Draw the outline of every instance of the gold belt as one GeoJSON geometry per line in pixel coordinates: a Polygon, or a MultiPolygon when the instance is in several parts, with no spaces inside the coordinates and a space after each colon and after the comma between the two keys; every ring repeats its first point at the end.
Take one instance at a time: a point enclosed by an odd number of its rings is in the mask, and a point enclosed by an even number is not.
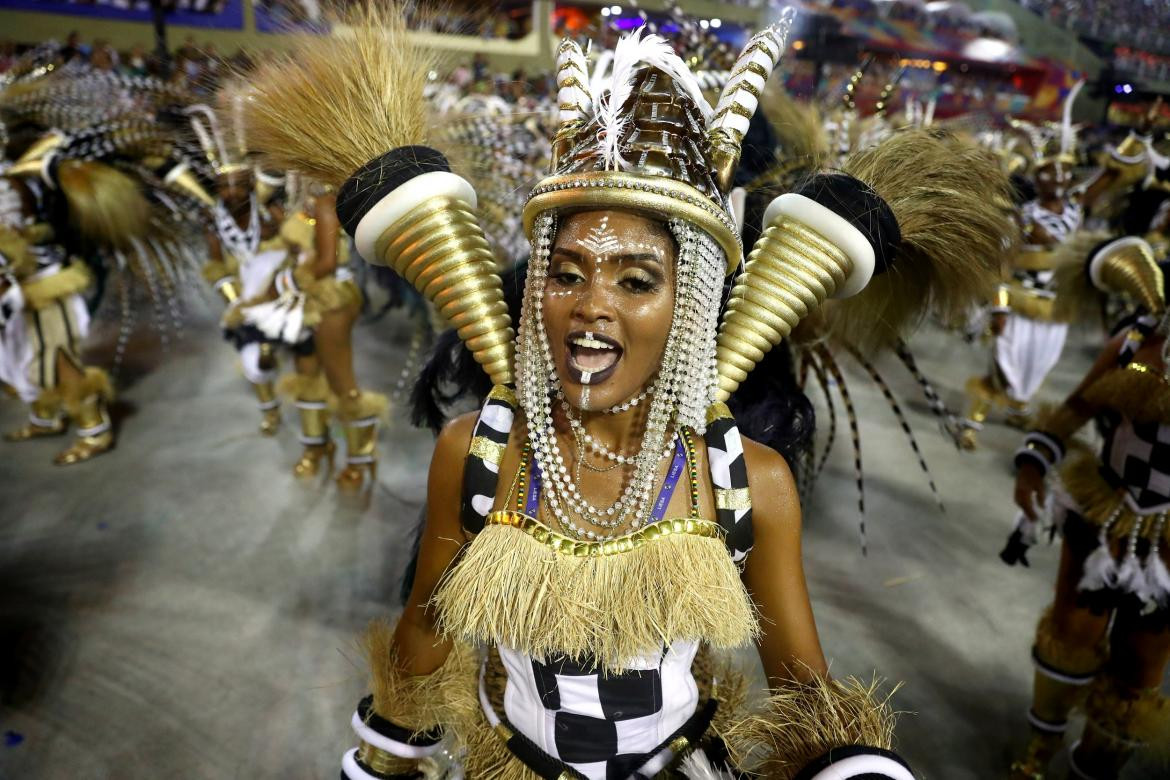
{"type": "Polygon", "coordinates": [[[1047,322],[1056,321],[1055,310],[1055,298],[1051,294],[1045,295],[1021,286],[1011,285],[1009,289],[1009,303],[1012,313],[1035,320],[1047,322]]]}

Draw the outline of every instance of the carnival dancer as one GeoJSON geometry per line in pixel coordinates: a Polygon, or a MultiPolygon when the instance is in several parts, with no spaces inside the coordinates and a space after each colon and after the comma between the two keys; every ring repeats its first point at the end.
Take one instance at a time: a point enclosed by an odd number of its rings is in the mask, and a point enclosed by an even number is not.
{"type": "Polygon", "coordinates": [[[1053,281],[1058,269],[1059,248],[1080,231],[1087,209],[1106,195],[1140,181],[1147,167],[1145,143],[1134,133],[1110,153],[1101,169],[1080,186],[1073,186],[1073,170],[1077,163],[1075,131],[1071,122],[1071,109],[1083,82],[1076,83],[1065,100],[1062,125],[1051,128],[1038,128],[1023,122],[1014,123],[1028,135],[1032,148],[1033,175],[1036,197],[1021,204],[1018,215],[1022,244],[1012,261],[1009,273],[989,308],[989,327],[993,340],[990,371],[984,375],[970,378],[966,386],[971,403],[958,440],[965,449],[975,449],[979,432],[993,407],[1006,407],[1008,425],[1025,427],[1031,413],[1031,400],[1060,358],[1070,324],[1057,303],[1053,281]]]}
{"type": "Polygon", "coordinates": [[[256,332],[269,343],[285,346],[295,354],[295,372],[281,380],[283,393],[293,398],[301,420],[300,440],[305,450],[293,469],[298,477],[313,477],[321,472],[322,462],[332,466],[335,449],[329,430],[329,412],[334,411],[344,430],[346,442],[346,464],[337,475],[337,485],[344,491],[361,493],[370,487],[376,474],[376,445],[379,420],[386,417],[388,402],[384,395],[359,388],[353,365],[352,333],[363,301],[348,265],[348,241],[339,228],[333,192],[312,182],[301,181],[289,195],[289,213],[281,226],[279,237],[287,249],[286,257],[275,273],[270,287],[233,305],[225,315],[225,326],[233,330],[243,329],[256,332]]]}
{"type": "Polygon", "coordinates": [[[1170,707],[1159,692],[1170,655],[1170,525],[1170,481],[1166,448],[1170,437],[1170,366],[1167,360],[1167,317],[1161,272],[1147,243],[1135,236],[1105,244],[1089,259],[1088,274],[1102,292],[1128,295],[1145,314],[1111,340],[1081,383],[1063,404],[1039,414],[1016,457],[1018,472],[1014,497],[1022,513],[1002,557],[1008,564],[1022,561],[1046,518],[1063,536],[1054,602],[1040,621],[1033,650],[1035,681],[1029,720],[1032,732],[1024,757],[1012,766],[1013,779],[1041,780],[1052,757],[1062,747],[1071,710],[1080,703],[1087,717],[1084,733],[1069,754],[1075,777],[1093,780],[1115,780],[1132,753],[1143,744],[1165,744],[1170,737],[1170,707]],[[1091,419],[1105,436],[1099,453],[1072,438],[1091,419]]]}
{"type": "Polygon", "coordinates": [[[29,420],[24,426],[5,435],[7,441],[14,442],[65,434],[68,420],[74,424],[78,439],[54,458],[55,464],[66,465],[88,460],[113,448],[114,435],[107,408],[114,395],[109,377],[103,369],[85,365],[80,354],[89,330],[90,316],[83,294],[92,286],[93,276],[86,264],[71,256],[56,233],[63,226],[49,222],[54,207],[49,201],[64,194],[72,207],[100,212],[94,201],[109,198],[125,211],[122,223],[109,210],[103,215],[114,220],[104,226],[113,235],[126,228],[141,197],[127,177],[99,163],[63,163],[58,169],[54,187],[36,179],[10,176],[0,178],[0,376],[29,406],[29,420]]]}
{"type": "MultiPolygon", "coordinates": [[[[194,106],[189,109],[192,122],[215,176],[216,196],[211,223],[206,235],[208,258],[203,267],[203,275],[228,306],[266,293],[272,285],[277,269],[286,261],[289,249],[279,234],[284,215],[281,204],[272,197],[279,191],[273,187],[260,188],[256,173],[238,152],[232,156],[223,140],[215,112],[207,106],[194,106]],[[261,192],[269,196],[262,200],[261,192]]],[[[260,433],[274,436],[281,423],[280,405],[275,386],[278,368],[274,344],[254,329],[238,327],[224,332],[238,350],[244,375],[253,388],[261,413],[260,433]]]]}
{"type": "Polygon", "coordinates": [[[394,267],[433,301],[495,383],[481,412],[458,417],[439,437],[429,474],[427,517],[413,592],[397,629],[373,628],[368,639],[374,694],[361,702],[351,722],[362,744],[343,757],[343,776],[352,780],[414,776],[447,745],[470,778],[709,776],[712,766],[749,764],[771,778],[913,777],[890,748],[889,714],[867,686],[828,679],[801,569],[798,500],[790,471],[780,455],[741,436],[724,402],[760,358],[828,297],[855,294],[892,262],[956,262],[954,225],[995,248],[1003,218],[982,205],[986,188],[1007,190],[995,169],[983,170],[942,134],[906,133],[775,200],[717,333],[723,277],[741,265],[742,249],[727,200],[748,119],[783,47],[792,12],[749,41],[715,107],[706,102],[693,75],[664,39],[638,31],[618,42],[610,75],[591,83],[582,50],[568,40],[557,49],[559,119],[550,174],[533,189],[522,216],[532,249],[517,337],[513,333],[495,263],[475,216],[475,191],[427,141],[427,124],[419,102],[432,62],[405,35],[402,19],[367,8],[351,40],[305,40],[291,59],[258,70],[249,129],[259,149],[328,183],[338,182],[337,213],[364,259],[394,267]],[[737,674],[712,671],[718,651],[755,642],[774,693],[763,713],[745,714],[734,705],[737,674]],[[312,86],[328,72],[328,91],[312,86]]]}

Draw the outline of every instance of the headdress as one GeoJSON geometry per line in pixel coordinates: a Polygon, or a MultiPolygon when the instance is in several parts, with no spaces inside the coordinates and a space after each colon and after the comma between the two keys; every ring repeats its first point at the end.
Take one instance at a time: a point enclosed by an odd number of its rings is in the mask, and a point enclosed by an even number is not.
{"type": "Polygon", "coordinates": [[[1073,85],[1066,97],[1063,105],[1061,122],[1038,125],[1024,120],[1014,119],[1010,120],[1010,125],[1024,135],[1031,148],[1031,163],[1033,172],[1050,165],[1071,166],[1077,164],[1077,145],[1076,128],[1072,122],[1072,112],[1075,101],[1085,82],[1081,80],[1073,85]]]}
{"type": "MultiPolygon", "coordinates": [[[[212,107],[205,104],[194,104],[183,110],[189,120],[194,133],[214,175],[218,177],[241,171],[250,170],[251,166],[246,159],[247,146],[244,134],[235,122],[232,123],[233,132],[225,134],[221,125],[219,114],[212,107]]],[[[237,107],[235,101],[231,101],[233,108],[237,107]]]]}

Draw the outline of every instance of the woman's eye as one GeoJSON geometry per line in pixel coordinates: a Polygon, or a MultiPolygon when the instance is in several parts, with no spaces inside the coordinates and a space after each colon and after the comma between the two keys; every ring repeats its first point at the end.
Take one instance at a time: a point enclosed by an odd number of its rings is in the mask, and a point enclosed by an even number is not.
{"type": "Polygon", "coordinates": [[[645,293],[652,292],[657,289],[657,282],[649,276],[635,275],[623,277],[620,281],[623,287],[633,292],[640,293],[645,293]]]}
{"type": "Polygon", "coordinates": [[[551,278],[558,283],[564,285],[571,285],[583,280],[581,274],[573,270],[560,270],[551,274],[551,278]]]}

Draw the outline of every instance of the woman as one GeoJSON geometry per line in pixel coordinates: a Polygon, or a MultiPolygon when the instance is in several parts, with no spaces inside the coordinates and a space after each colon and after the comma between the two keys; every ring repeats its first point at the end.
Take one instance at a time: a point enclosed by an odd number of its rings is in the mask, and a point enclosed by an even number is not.
{"type": "Polygon", "coordinates": [[[259,71],[249,121],[257,143],[281,162],[338,183],[337,214],[363,257],[395,268],[431,299],[496,384],[480,413],[457,418],[440,433],[429,474],[427,516],[413,592],[397,628],[375,627],[367,638],[375,693],[360,704],[352,723],[363,744],[343,758],[343,774],[352,780],[416,775],[447,743],[459,756],[467,777],[645,777],[750,764],[769,776],[911,778],[906,765],[889,751],[891,719],[865,686],[828,680],[800,564],[800,507],[790,471],[778,454],[741,436],[724,402],[761,357],[828,296],[854,294],[895,258],[939,258],[938,247],[967,245],[939,223],[970,229],[976,244],[999,244],[1001,223],[978,203],[1001,183],[947,135],[915,134],[776,199],[716,336],[723,277],[740,266],[742,249],[727,200],[744,132],[761,88],[782,50],[789,15],[750,41],[716,107],[706,103],[693,76],[662,38],[633,34],[619,42],[605,90],[594,96],[581,49],[567,41],[558,49],[559,122],[550,174],[533,189],[522,216],[532,247],[518,335],[514,337],[495,263],[475,217],[475,192],[425,140],[426,123],[417,106],[430,64],[408,43],[399,20],[375,18],[357,26],[356,42],[311,41],[292,60],[259,71]],[[761,715],[737,711],[741,677],[716,664],[715,651],[753,644],[759,649],[774,695],[761,715]],[[351,115],[341,147],[321,134],[337,104],[354,105],[364,94],[387,100],[351,115]],[[929,200],[915,170],[963,202],[929,200]],[[323,67],[330,73],[328,96],[304,88],[323,67]]]}
{"type": "Polygon", "coordinates": [[[275,269],[271,280],[259,293],[235,304],[225,313],[224,326],[231,332],[253,333],[265,343],[287,346],[294,355],[295,372],[281,380],[282,390],[295,401],[301,421],[300,441],[305,449],[294,467],[295,476],[309,479],[320,475],[323,462],[331,471],[335,448],[329,434],[329,412],[334,409],[344,428],[347,443],[345,467],[335,477],[341,491],[359,494],[369,489],[376,472],[376,444],[378,421],[386,414],[386,396],[360,389],[353,366],[352,332],[362,305],[361,294],[347,265],[348,243],[340,233],[333,194],[311,182],[289,207],[291,211],[281,222],[277,238],[284,257],[275,269]]]}
{"type": "Polygon", "coordinates": [[[1097,780],[1116,779],[1133,751],[1143,743],[1164,744],[1170,719],[1160,689],[1170,655],[1170,575],[1167,571],[1170,530],[1166,522],[1170,496],[1165,470],[1170,427],[1170,372],[1167,361],[1167,320],[1161,273],[1146,242],[1131,236],[1101,247],[1090,260],[1089,273],[1097,286],[1115,294],[1127,293],[1143,306],[1147,315],[1110,341],[1085,378],[1063,404],[1040,415],[1017,456],[1016,501],[1026,518],[1004,555],[1009,564],[1022,558],[1024,537],[1038,519],[1046,499],[1045,476],[1060,465],[1052,518],[1064,536],[1054,602],[1039,624],[1033,654],[1036,669],[1033,702],[1029,717],[1033,732],[1025,756],[1013,765],[1013,778],[1043,778],[1048,763],[1062,745],[1069,713],[1085,696],[1086,728],[1069,755],[1077,776],[1097,780]],[[1072,438],[1089,420],[1096,420],[1105,440],[1098,455],[1072,438]]]}

